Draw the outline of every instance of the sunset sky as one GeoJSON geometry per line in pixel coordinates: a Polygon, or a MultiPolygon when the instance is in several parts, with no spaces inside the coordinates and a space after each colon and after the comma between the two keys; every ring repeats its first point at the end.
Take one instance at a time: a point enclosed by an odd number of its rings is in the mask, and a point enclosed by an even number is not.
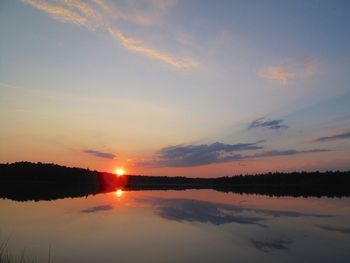
{"type": "Polygon", "coordinates": [[[132,174],[201,176],[207,177],[272,171],[329,170],[350,170],[350,1],[309,0],[277,1],[127,0],[121,1],[93,0],[89,1],[75,0],[0,0],[0,162],[33,161],[49,162],[110,172],[119,167],[132,174]]]}

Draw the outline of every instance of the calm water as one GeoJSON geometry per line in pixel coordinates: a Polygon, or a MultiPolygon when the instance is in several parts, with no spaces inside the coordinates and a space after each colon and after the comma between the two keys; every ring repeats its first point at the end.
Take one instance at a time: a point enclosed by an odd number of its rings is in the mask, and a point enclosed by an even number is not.
{"type": "Polygon", "coordinates": [[[258,262],[350,262],[350,198],[284,198],[251,195],[227,194],[209,190],[192,190],[188,191],[152,191],[118,192],[73,199],[63,199],[54,201],[20,202],[0,199],[0,240],[9,239],[9,249],[11,253],[20,255],[22,252],[40,262],[48,262],[49,247],[51,247],[51,262],[258,262]]]}

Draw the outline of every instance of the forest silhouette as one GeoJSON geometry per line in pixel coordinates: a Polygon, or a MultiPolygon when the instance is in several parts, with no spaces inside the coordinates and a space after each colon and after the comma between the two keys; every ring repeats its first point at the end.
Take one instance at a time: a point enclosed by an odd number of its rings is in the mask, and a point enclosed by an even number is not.
{"type": "Polygon", "coordinates": [[[127,191],[150,190],[176,190],[199,189],[212,189],[217,191],[244,194],[251,194],[275,196],[314,197],[350,197],[350,171],[343,172],[339,171],[317,172],[302,172],[282,173],[276,172],[272,173],[212,178],[199,178],[156,176],[126,175],[118,178],[115,174],[74,167],[69,167],[52,164],[22,162],[7,164],[0,164],[0,198],[6,198],[18,201],[41,200],[52,200],[64,198],[72,198],[111,192],[121,189],[127,191]]]}

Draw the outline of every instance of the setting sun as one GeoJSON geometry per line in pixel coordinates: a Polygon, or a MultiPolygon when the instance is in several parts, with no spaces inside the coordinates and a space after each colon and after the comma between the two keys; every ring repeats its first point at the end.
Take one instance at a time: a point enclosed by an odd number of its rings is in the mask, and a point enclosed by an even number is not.
{"type": "Polygon", "coordinates": [[[120,168],[119,168],[115,170],[115,174],[118,176],[123,176],[125,173],[124,169],[120,168]]]}

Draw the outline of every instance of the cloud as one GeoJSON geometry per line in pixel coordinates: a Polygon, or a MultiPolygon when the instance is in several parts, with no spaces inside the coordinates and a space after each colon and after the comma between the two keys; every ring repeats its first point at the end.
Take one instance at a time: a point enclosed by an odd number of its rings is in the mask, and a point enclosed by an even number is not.
{"type": "Polygon", "coordinates": [[[34,7],[51,15],[56,19],[62,22],[66,22],[81,26],[89,27],[87,18],[72,10],[67,7],[61,5],[53,4],[46,2],[35,0],[21,0],[24,2],[34,7]]]}
{"type": "Polygon", "coordinates": [[[260,71],[259,74],[261,77],[272,80],[275,80],[279,82],[284,85],[286,85],[290,79],[294,77],[294,73],[290,70],[286,68],[275,66],[276,67],[270,66],[260,71]]]}
{"type": "Polygon", "coordinates": [[[110,28],[108,31],[114,39],[118,41],[123,46],[127,49],[136,53],[139,53],[145,56],[155,59],[159,60],[167,64],[179,69],[193,68],[198,67],[199,63],[191,58],[177,58],[165,52],[159,51],[149,47],[140,41],[136,39],[127,37],[119,30],[117,30],[110,28]]]}
{"type": "Polygon", "coordinates": [[[175,5],[176,1],[172,0],[164,0],[124,1],[119,1],[118,7],[115,2],[113,6],[109,5],[106,1],[102,0],[94,0],[94,2],[102,11],[107,13],[112,17],[117,19],[145,26],[149,26],[153,25],[170,9],[175,5]]]}
{"type": "Polygon", "coordinates": [[[150,162],[147,164],[158,166],[187,167],[202,165],[214,163],[220,163],[233,161],[242,159],[242,156],[237,152],[245,150],[256,150],[264,148],[258,144],[264,141],[260,141],[252,143],[228,144],[217,142],[212,144],[194,145],[183,145],[171,146],[161,149],[158,153],[157,159],[150,162]]]}
{"type": "Polygon", "coordinates": [[[255,248],[261,251],[268,253],[272,251],[273,250],[288,250],[289,248],[289,244],[290,246],[293,242],[292,240],[284,238],[280,237],[282,238],[273,238],[262,240],[258,240],[252,239],[251,241],[255,248]]]}
{"type": "Polygon", "coordinates": [[[162,62],[177,69],[185,69],[196,68],[200,65],[196,60],[190,57],[179,57],[173,54],[150,47],[140,40],[136,38],[127,37],[120,29],[110,26],[119,20],[124,20],[133,22],[137,21],[142,24],[152,24],[151,20],[171,7],[175,1],[157,1],[159,0],[148,1],[142,4],[140,2],[137,6],[141,9],[133,12],[123,11],[114,5],[110,6],[106,1],[100,0],[91,1],[71,0],[46,1],[36,0],[22,0],[23,2],[48,14],[59,21],[74,24],[91,30],[100,29],[110,34],[110,36],[128,50],[162,62]],[[142,11],[142,8],[145,8],[149,11],[142,11]]]}
{"type": "Polygon", "coordinates": [[[73,0],[64,0],[64,2],[68,7],[76,10],[86,17],[87,18],[89,18],[97,25],[101,22],[103,18],[102,13],[99,12],[94,6],[90,5],[87,1],[73,0]]]}
{"type": "Polygon", "coordinates": [[[297,59],[289,62],[284,65],[280,65],[268,66],[262,69],[258,73],[258,75],[266,79],[272,80],[277,82],[283,85],[286,85],[293,79],[309,76],[315,74],[317,64],[314,59],[308,57],[304,57],[306,58],[297,59]]]}
{"type": "Polygon", "coordinates": [[[332,136],[320,137],[312,141],[315,142],[326,142],[330,141],[339,140],[349,139],[350,137],[350,132],[344,132],[346,133],[337,134],[332,136]]]}
{"type": "Polygon", "coordinates": [[[244,157],[247,158],[265,157],[284,156],[285,156],[301,154],[308,153],[327,152],[331,151],[327,149],[320,149],[302,150],[289,149],[287,150],[274,150],[266,151],[249,156],[244,157]]]}
{"type": "Polygon", "coordinates": [[[265,148],[259,144],[265,141],[258,141],[253,143],[227,144],[217,142],[212,144],[194,145],[185,145],[169,146],[164,148],[159,151],[154,159],[142,161],[137,163],[138,166],[165,167],[188,167],[212,164],[215,163],[221,163],[239,161],[243,160],[261,158],[266,157],[285,156],[309,153],[326,152],[331,151],[327,149],[294,150],[296,149],[276,150],[265,151],[248,155],[242,155],[239,151],[258,150],[265,148]]]}
{"type": "Polygon", "coordinates": [[[113,208],[113,206],[109,205],[104,205],[100,206],[97,206],[82,210],[80,211],[83,213],[93,213],[97,212],[104,211],[112,210],[113,208]]]}
{"type": "Polygon", "coordinates": [[[319,227],[324,230],[336,232],[344,234],[350,235],[350,228],[336,226],[326,225],[320,225],[319,227]]]}
{"type": "Polygon", "coordinates": [[[102,152],[95,150],[87,149],[89,150],[84,150],[84,152],[92,155],[97,157],[109,159],[113,159],[117,156],[116,155],[112,153],[102,152]]]}
{"type": "Polygon", "coordinates": [[[273,130],[287,129],[289,125],[281,124],[285,121],[281,119],[273,120],[267,119],[264,117],[263,117],[253,121],[249,126],[248,129],[257,128],[264,128],[268,129],[273,130]]]}

